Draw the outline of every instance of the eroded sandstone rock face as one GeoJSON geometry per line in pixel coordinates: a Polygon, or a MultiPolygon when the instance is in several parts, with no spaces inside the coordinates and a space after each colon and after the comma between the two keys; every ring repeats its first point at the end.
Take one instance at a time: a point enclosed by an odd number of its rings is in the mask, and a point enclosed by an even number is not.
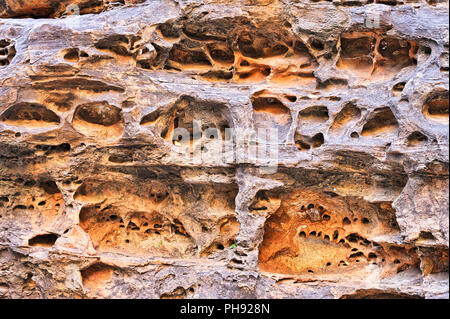
{"type": "Polygon", "coordinates": [[[0,1],[0,298],[448,298],[449,193],[448,188],[449,95],[448,90],[448,2],[423,0],[383,1],[237,0],[118,0],[0,1]],[[221,142],[239,131],[277,130],[271,140],[260,138],[223,148],[221,142]],[[267,170],[268,156],[244,156],[248,147],[276,149],[276,169],[267,170]],[[227,159],[218,162],[218,154],[227,159]]]}

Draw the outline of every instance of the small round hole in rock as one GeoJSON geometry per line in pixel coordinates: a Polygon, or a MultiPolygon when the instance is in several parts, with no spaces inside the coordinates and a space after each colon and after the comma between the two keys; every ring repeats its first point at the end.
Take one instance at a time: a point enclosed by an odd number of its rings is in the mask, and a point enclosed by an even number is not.
{"type": "Polygon", "coordinates": [[[72,48],[67,50],[64,56],[64,59],[68,61],[78,61],[79,57],[79,49],[75,48],[72,48]]]}
{"type": "Polygon", "coordinates": [[[352,132],[350,136],[352,137],[350,138],[359,138],[359,134],[356,132],[352,132]]]}
{"type": "Polygon", "coordinates": [[[429,47],[423,47],[423,51],[426,55],[430,55],[432,53],[432,49],[429,47]]]}

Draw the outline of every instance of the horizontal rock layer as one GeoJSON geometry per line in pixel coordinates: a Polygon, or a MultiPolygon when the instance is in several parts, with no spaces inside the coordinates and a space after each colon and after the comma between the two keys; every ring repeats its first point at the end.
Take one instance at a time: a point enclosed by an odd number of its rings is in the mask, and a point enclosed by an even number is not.
{"type": "Polygon", "coordinates": [[[448,2],[412,0],[397,1],[219,0],[160,0],[144,1],[68,0],[62,1],[0,0],[0,298],[448,298],[448,144],[449,138],[448,49],[448,2]],[[269,141],[260,137],[244,145],[275,151],[276,167],[268,156],[248,157],[235,145],[225,150],[217,143],[233,129],[237,132],[276,128],[276,135],[269,141]],[[177,133],[185,131],[191,142],[187,144],[177,133]]]}

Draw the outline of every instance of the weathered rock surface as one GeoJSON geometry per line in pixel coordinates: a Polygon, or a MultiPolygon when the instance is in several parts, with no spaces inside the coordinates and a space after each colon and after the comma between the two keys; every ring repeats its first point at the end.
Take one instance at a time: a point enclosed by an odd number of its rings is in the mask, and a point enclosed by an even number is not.
{"type": "Polygon", "coordinates": [[[320,1],[298,0],[153,0],[149,1],[63,0],[0,0],[0,298],[448,298],[449,184],[448,2],[432,0],[320,1]],[[266,172],[267,158],[246,158],[238,151],[224,163],[214,156],[217,144],[195,134],[192,120],[201,120],[202,129],[216,126],[219,140],[229,129],[278,128],[277,140],[269,146],[278,149],[278,171],[266,172]],[[186,128],[193,141],[186,145],[173,138],[177,128],[186,128]],[[203,150],[200,160],[180,151],[180,145],[203,150]]]}

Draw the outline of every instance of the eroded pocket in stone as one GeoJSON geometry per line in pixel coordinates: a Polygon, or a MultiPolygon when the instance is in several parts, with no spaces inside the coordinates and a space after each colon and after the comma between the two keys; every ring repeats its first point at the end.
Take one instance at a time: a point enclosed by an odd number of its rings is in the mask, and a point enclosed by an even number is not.
{"type": "Polygon", "coordinates": [[[218,102],[201,100],[188,96],[181,96],[174,104],[169,106],[164,109],[158,109],[142,117],[140,124],[144,127],[152,127],[156,129],[162,138],[177,146],[189,146],[189,152],[192,152],[203,145],[208,144],[209,149],[220,152],[224,144],[219,142],[226,140],[226,130],[233,127],[231,116],[226,105],[218,102]]]}
{"type": "Polygon", "coordinates": [[[211,186],[188,184],[172,181],[165,183],[153,180],[146,183],[138,182],[140,186],[137,190],[125,181],[108,181],[93,179],[89,179],[82,184],[74,194],[74,199],[83,203],[79,218],[81,228],[90,235],[95,249],[99,252],[119,252],[131,255],[142,255],[153,257],[185,258],[195,256],[207,256],[223,247],[228,247],[235,239],[239,228],[234,207],[234,198],[238,191],[233,185],[215,185],[211,186]]]}
{"type": "Polygon", "coordinates": [[[100,102],[95,102],[79,105],[74,112],[73,125],[76,130],[85,135],[92,137],[97,137],[106,140],[119,138],[122,134],[124,129],[124,125],[121,108],[111,105],[105,101],[100,102]]]}
{"type": "Polygon", "coordinates": [[[312,106],[301,110],[299,113],[299,118],[306,121],[321,122],[325,122],[329,119],[328,108],[325,106],[312,106]]]}
{"type": "Polygon", "coordinates": [[[8,66],[11,62],[17,53],[14,45],[12,42],[4,39],[0,39],[0,67],[8,66]]]}
{"type": "Polygon", "coordinates": [[[30,246],[50,247],[54,245],[56,241],[59,237],[59,235],[50,233],[51,234],[45,234],[37,235],[29,239],[28,244],[30,246]]]}
{"type": "Polygon", "coordinates": [[[385,80],[389,80],[404,68],[417,65],[417,58],[418,44],[412,41],[373,32],[346,32],[341,35],[340,42],[340,54],[337,66],[360,78],[373,81],[385,80]]]}
{"type": "Polygon", "coordinates": [[[330,131],[336,131],[342,129],[347,126],[348,123],[358,121],[361,116],[361,111],[357,106],[355,103],[350,102],[345,104],[343,108],[338,112],[334,119],[333,123],[330,128],[330,131]]]}
{"type": "Polygon", "coordinates": [[[91,290],[95,290],[105,286],[106,284],[112,277],[114,269],[112,266],[99,262],[100,263],[95,263],[81,270],[81,274],[83,286],[88,288],[91,290]]]}
{"type": "Polygon", "coordinates": [[[286,139],[289,130],[292,124],[292,116],[289,108],[285,106],[281,100],[275,95],[268,93],[254,95],[251,99],[253,107],[253,120],[255,129],[268,129],[266,130],[274,129],[278,136],[278,141],[281,142],[286,139]]]}

